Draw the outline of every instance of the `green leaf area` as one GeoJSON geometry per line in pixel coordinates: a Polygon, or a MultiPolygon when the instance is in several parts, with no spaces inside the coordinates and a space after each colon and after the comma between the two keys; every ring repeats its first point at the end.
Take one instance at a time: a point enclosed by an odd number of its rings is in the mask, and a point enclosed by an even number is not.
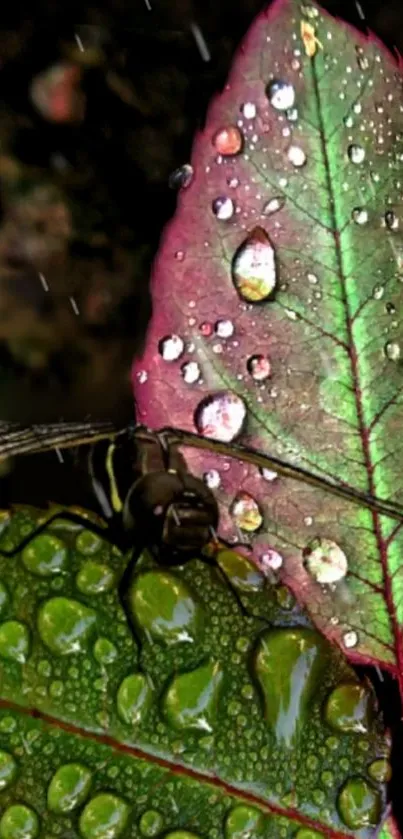
{"type": "MultiPolygon", "coordinates": [[[[284,587],[269,584],[245,559],[227,550],[218,554],[221,571],[206,565],[200,558],[172,571],[160,568],[146,551],[133,571],[123,607],[119,597],[119,582],[129,559],[85,529],[59,519],[31,541],[17,556],[0,557],[0,839],[131,839],[154,836],[175,839],[292,839],[317,839],[321,837],[370,837],[381,824],[386,805],[385,785],[390,776],[389,745],[370,685],[360,682],[342,657],[314,630],[284,587]]],[[[0,548],[9,550],[35,529],[44,514],[27,507],[2,516],[0,548]]],[[[390,819],[381,831],[384,838],[397,835],[390,819]]]]}

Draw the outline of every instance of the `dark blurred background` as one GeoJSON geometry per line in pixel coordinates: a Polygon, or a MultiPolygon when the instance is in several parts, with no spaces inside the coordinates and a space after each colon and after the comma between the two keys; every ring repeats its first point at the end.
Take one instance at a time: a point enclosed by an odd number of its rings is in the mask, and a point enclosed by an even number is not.
{"type": "MultiPolygon", "coordinates": [[[[0,65],[0,419],[24,422],[108,417],[123,425],[134,415],[129,376],[132,355],[141,353],[150,312],[148,287],[151,265],[163,227],[175,209],[176,193],[168,184],[170,173],[189,160],[195,130],[202,125],[210,97],[223,86],[237,45],[264,3],[260,0],[115,0],[99,5],[37,0],[34,15],[16,1],[1,22],[0,65]]],[[[403,48],[403,11],[401,0],[362,0],[360,4],[327,0],[325,7],[362,28],[363,20],[391,47],[403,48]]]]}

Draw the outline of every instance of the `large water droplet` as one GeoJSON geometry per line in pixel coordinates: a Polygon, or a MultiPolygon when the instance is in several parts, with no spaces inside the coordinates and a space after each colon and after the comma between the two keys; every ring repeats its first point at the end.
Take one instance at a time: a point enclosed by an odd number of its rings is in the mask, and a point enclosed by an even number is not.
{"type": "Polygon", "coordinates": [[[390,360],[395,362],[400,359],[401,351],[400,344],[395,341],[388,341],[385,345],[384,350],[386,357],[390,360]]]}
{"type": "Polygon", "coordinates": [[[126,826],[128,820],[130,809],[127,803],[122,799],[115,795],[107,793],[101,793],[91,799],[84,809],[80,817],[79,824],[81,836],[85,839],[118,839],[122,834],[126,826]]]}
{"type": "Polygon", "coordinates": [[[117,708],[119,716],[123,722],[133,726],[138,724],[144,717],[152,702],[152,691],[143,673],[136,673],[128,676],[122,681],[118,690],[117,699],[117,708]]]}
{"type": "Polygon", "coordinates": [[[159,343],[159,351],[164,361],[176,361],[182,354],[184,350],[184,342],[182,338],[176,334],[172,334],[161,339],[159,343]]]}
{"type": "Polygon", "coordinates": [[[5,751],[0,750],[0,790],[4,789],[12,783],[15,779],[17,772],[17,765],[12,755],[5,751]]]}
{"type": "Polygon", "coordinates": [[[267,215],[271,215],[277,212],[283,208],[285,204],[285,197],[281,196],[276,196],[271,199],[265,203],[262,209],[263,214],[267,215]]]}
{"type": "Polygon", "coordinates": [[[202,627],[203,617],[202,608],[185,582],[171,572],[160,570],[149,570],[137,575],[130,587],[129,592],[128,606],[133,619],[148,636],[168,644],[183,642],[194,642],[198,637],[202,627]]]}
{"type": "Polygon", "coordinates": [[[60,573],[66,569],[68,552],[66,547],[61,540],[51,534],[42,533],[30,542],[24,549],[22,553],[22,561],[26,568],[32,573],[41,577],[45,577],[60,573]]]}
{"type": "Polygon", "coordinates": [[[246,416],[246,405],[242,398],[230,391],[223,391],[207,396],[201,401],[197,407],[195,415],[195,423],[197,430],[202,436],[224,442],[231,442],[243,432],[246,416]]]}
{"type": "Polygon", "coordinates": [[[234,500],[230,509],[231,514],[237,527],[247,532],[256,532],[262,525],[263,521],[263,517],[258,505],[254,498],[246,492],[241,492],[234,500]]]}
{"type": "Polygon", "coordinates": [[[85,555],[92,555],[96,553],[101,549],[103,542],[101,538],[95,534],[87,530],[84,530],[80,533],[79,533],[76,539],[76,547],[79,552],[85,555]]]}
{"type": "Polygon", "coordinates": [[[76,585],[79,591],[88,595],[92,595],[101,594],[110,590],[113,586],[115,581],[115,577],[111,568],[108,565],[89,560],[82,565],[82,566],[76,577],[76,585]]]}
{"type": "Polygon", "coordinates": [[[223,221],[228,220],[232,217],[235,211],[235,205],[231,198],[224,196],[220,196],[213,200],[212,206],[212,210],[214,214],[218,219],[223,221]]]}
{"type": "Polygon", "coordinates": [[[370,777],[374,780],[379,783],[387,783],[391,780],[392,774],[392,768],[388,760],[380,758],[372,762],[368,767],[368,773],[370,777]]]}
{"type": "Polygon", "coordinates": [[[244,300],[251,303],[259,303],[273,296],[276,285],[276,269],[274,249],[267,234],[263,228],[256,226],[243,242],[235,253],[232,264],[232,279],[239,296],[244,300]]]}
{"type": "Polygon", "coordinates": [[[262,813],[254,807],[243,805],[239,805],[230,810],[225,821],[225,839],[256,839],[264,834],[265,821],[262,813]]]}
{"type": "Polygon", "coordinates": [[[30,635],[28,627],[24,623],[17,621],[11,620],[5,622],[0,625],[0,656],[7,660],[23,663],[27,660],[30,647],[30,635]]]}
{"type": "Polygon", "coordinates": [[[368,219],[368,213],[366,209],[362,208],[355,208],[352,212],[352,218],[354,222],[361,226],[367,223],[368,219]]]}
{"type": "Polygon", "coordinates": [[[348,148],[348,156],[351,162],[355,164],[359,164],[363,162],[365,158],[365,150],[362,146],[355,144],[351,144],[348,148]]]}
{"type": "Polygon", "coordinates": [[[273,108],[280,111],[284,111],[293,107],[295,100],[295,91],[292,85],[286,82],[279,80],[272,80],[267,86],[266,91],[269,101],[273,108]]]}
{"type": "Polygon", "coordinates": [[[95,643],[93,648],[93,652],[94,656],[98,663],[102,665],[106,665],[112,663],[116,659],[117,655],[117,650],[115,646],[109,639],[104,637],[99,637],[95,643]]]}
{"type": "Polygon", "coordinates": [[[23,804],[13,804],[6,809],[1,818],[0,823],[0,835],[1,839],[36,839],[39,835],[39,822],[38,817],[33,809],[23,804]]]}
{"type": "Polygon", "coordinates": [[[179,730],[193,730],[211,732],[216,721],[219,691],[223,678],[223,673],[219,662],[209,662],[191,672],[183,673],[174,677],[163,698],[163,710],[171,726],[179,730]]]}
{"type": "Polygon", "coordinates": [[[223,570],[225,574],[230,580],[233,586],[239,590],[245,592],[250,592],[260,590],[265,586],[265,579],[262,573],[258,570],[254,564],[235,551],[227,550],[222,550],[217,553],[216,559],[218,564],[223,570]]]}
{"type": "Polygon", "coordinates": [[[186,188],[189,186],[193,178],[193,167],[189,164],[185,164],[173,171],[169,177],[168,182],[169,187],[173,189],[186,188]]]}
{"type": "Polygon", "coordinates": [[[320,584],[330,584],[338,582],[345,577],[348,571],[348,564],[346,556],[339,546],[334,542],[325,538],[316,538],[303,550],[304,564],[311,576],[320,584]]]}
{"type": "Polygon", "coordinates": [[[288,150],[287,155],[289,161],[297,168],[304,166],[306,162],[306,155],[302,148],[295,145],[291,145],[288,150]]]}
{"type": "Polygon", "coordinates": [[[257,354],[250,357],[247,362],[247,368],[249,373],[255,381],[260,382],[267,380],[271,374],[271,365],[268,358],[261,354],[257,354]]]}
{"type": "Polygon", "coordinates": [[[91,786],[92,775],[88,768],[82,764],[78,763],[69,763],[61,766],[55,773],[52,778],[48,788],[47,801],[49,809],[54,813],[63,815],[69,813],[85,802],[89,794],[91,786]]]}
{"type": "Polygon", "coordinates": [[[150,809],[144,812],[140,818],[139,827],[141,834],[148,839],[157,836],[162,831],[163,825],[163,817],[158,811],[150,809]]]}
{"type": "Polygon", "coordinates": [[[213,145],[218,153],[224,156],[232,156],[241,152],[243,144],[243,137],[238,127],[231,125],[220,129],[213,135],[213,145]]]}
{"type": "Polygon", "coordinates": [[[337,686],[328,697],[325,706],[324,713],[327,724],[337,731],[344,732],[365,733],[369,731],[370,725],[373,718],[373,704],[370,695],[363,685],[355,683],[346,683],[337,686]]]}
{"type": "Polygon", "coordinates": [[[319,634],[307,628],[284,628],[265,631],[259,638],[255,654],[254,671],[263,692],[266,719],[277,739],[290,747],[304,725],[311,710],[312,703],[324,673],[328,665],[327,646],[319,634]]]}
{"type": "Polygon", "coordinates": [[[358,830],[367,826],[377,826],[379,822],[381,811],[381,801],[380,794],[363,778],[358,776],[349,779],[343,787],[338,797],[338,808],[342,821],[351,829],[358,830]]]}
{"type": "Polygon", "coordinates": [[[78,601],[63,597],[54,597],[45,602],[39,610],[37,622],[39,634],[44,644],[54,653],[58,655],[64,655],[78,652],[83,649],[94,627],[96,618],[95,612],[78,601]]]}

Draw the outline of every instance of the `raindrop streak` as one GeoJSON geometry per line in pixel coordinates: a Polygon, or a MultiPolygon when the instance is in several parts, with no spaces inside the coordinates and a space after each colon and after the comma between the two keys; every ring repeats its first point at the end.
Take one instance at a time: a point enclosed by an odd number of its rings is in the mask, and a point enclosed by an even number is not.
{"type": "Polygon", "coordinates": [[[345,577],[348,571],[348,564],[346,556],[339,546],[334,542],[325,538],[317,538],[312,541],[303,552],[304,565],[312,577],[320,584],[330,584],[338,582],[345,577]]]}
{"type": "Polygon", "coordinates": [[[247,412],[245,402],[236,394],[230,391],[223,391],[206,396],[197,406],[194,420],[197,431],[204,437],[224,442],[232,442],[241,434],[244,428],[247,412]]]}
{"type": "Polygon", "coordinates": [[[233,156],[240,153],[243,147],[243,136],[237,126],[230,125],[230,126],[219,129],[213,136],[212,142],[214,147],[219,154],[223,156],[233,156]]]}
{"type": "Polygon", "coordinates": [[[168,182],[168,186],[173,189],[187,188],[190,184],[193,178],[193,167],[189,164],[185,164],[173,171],[169,177],[168,182]]]}
{"type": "Polygon", "coordinates": [[[208,47],[203,34],[198,24],[194,23],[190,23],[190,29],[193,35],[203,61],[208,62],[210,61],[211,57],[208,47]]]}
{"type": "Polygon", "coordinates": [[[275,110],[284,111],[290,109],[294,105],[295,99],[295,91],[293,86],[286,82],[278,80],[273,80],[267,85],[266,92],[271,105],[275,110]]]}
{"type": "Polygon", "coordinates": [[[263,228],[255,227],[235,253],[232,264],[232,279],[239,296],[244,300],[251,303],[259,303],[271,297],[276,286],[276,270],[274,249],[267,234],[263,228]]]}

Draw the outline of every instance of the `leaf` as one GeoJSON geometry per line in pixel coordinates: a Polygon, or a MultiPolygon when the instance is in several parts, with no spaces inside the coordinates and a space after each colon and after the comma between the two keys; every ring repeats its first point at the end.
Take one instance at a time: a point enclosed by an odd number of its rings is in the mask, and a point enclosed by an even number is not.
{"type": "MultiPolygon", "coordinates": [[[[178,210],[163,239],[153,273],[154,312],[144,359],[133,369],[139,420],[156,429],[167,424],[226,442],[237,441],[302,467],[312,474],[380,498],[402,502],[402,459],[399,424],[402,402],[402,329],[399,317],[403,294],[403,244],[401,226],[403,137],[402,78],[396,63],[382,46],[320,10],[315,4],[301,5],[295,0],[277,1],[256,20],[237,55],[226,87],[210,106],[206,127],[196,140],[192,158],[194,181],[180,194],[178,210]]],[[[353,661],[379,663],[397,676],[403,696],[403,608],[402,525],[313,488],[229,459],[186,450],[189,467],[215,487],[221,506],[220,537],[252,548],[256,561],[278,571],[322,631],[343,646],[353,661]],[[308,573],[306,558],[315,552],[316,572],[308,573]],[[326,575],[326,565],[332,566],[333,580],[326,575]],[[340,558],[345,572],[336,571],[340,558]]]]}
{"type": "MultiPolygon", "coordinates": [[[[176,570],[159,568],[146,551],[136,566],[127,592],[128,614],[123,611],[117,592],[128,558],[86,529],[58,519],[13,558],[0,557],[0,836],[15,839],[22,836],[15,825],[24,825],[24,839],[62,836],[68,839],[122,839],[163,835],[170,839],[275,839],[370,838],[386,812],[386,782],[390,776],[389,737],[383,730],[371,684],[360,681],[338,650],[333,649],[311,626],[287,590],[280,584],[273,586],[241,556],[224,550],[220,556],[221,568],[231,572],[231,583],[242,595],[251,614],[245,615],[221,573],[197,559],[176,570]]],[[[1,550],[8,549],[34,530],[44,512],[23,508],[2,520],[1,550]]],[[[389,816],[383,827],[383,837],[398,837],[397,826],[389,816]]]]}

